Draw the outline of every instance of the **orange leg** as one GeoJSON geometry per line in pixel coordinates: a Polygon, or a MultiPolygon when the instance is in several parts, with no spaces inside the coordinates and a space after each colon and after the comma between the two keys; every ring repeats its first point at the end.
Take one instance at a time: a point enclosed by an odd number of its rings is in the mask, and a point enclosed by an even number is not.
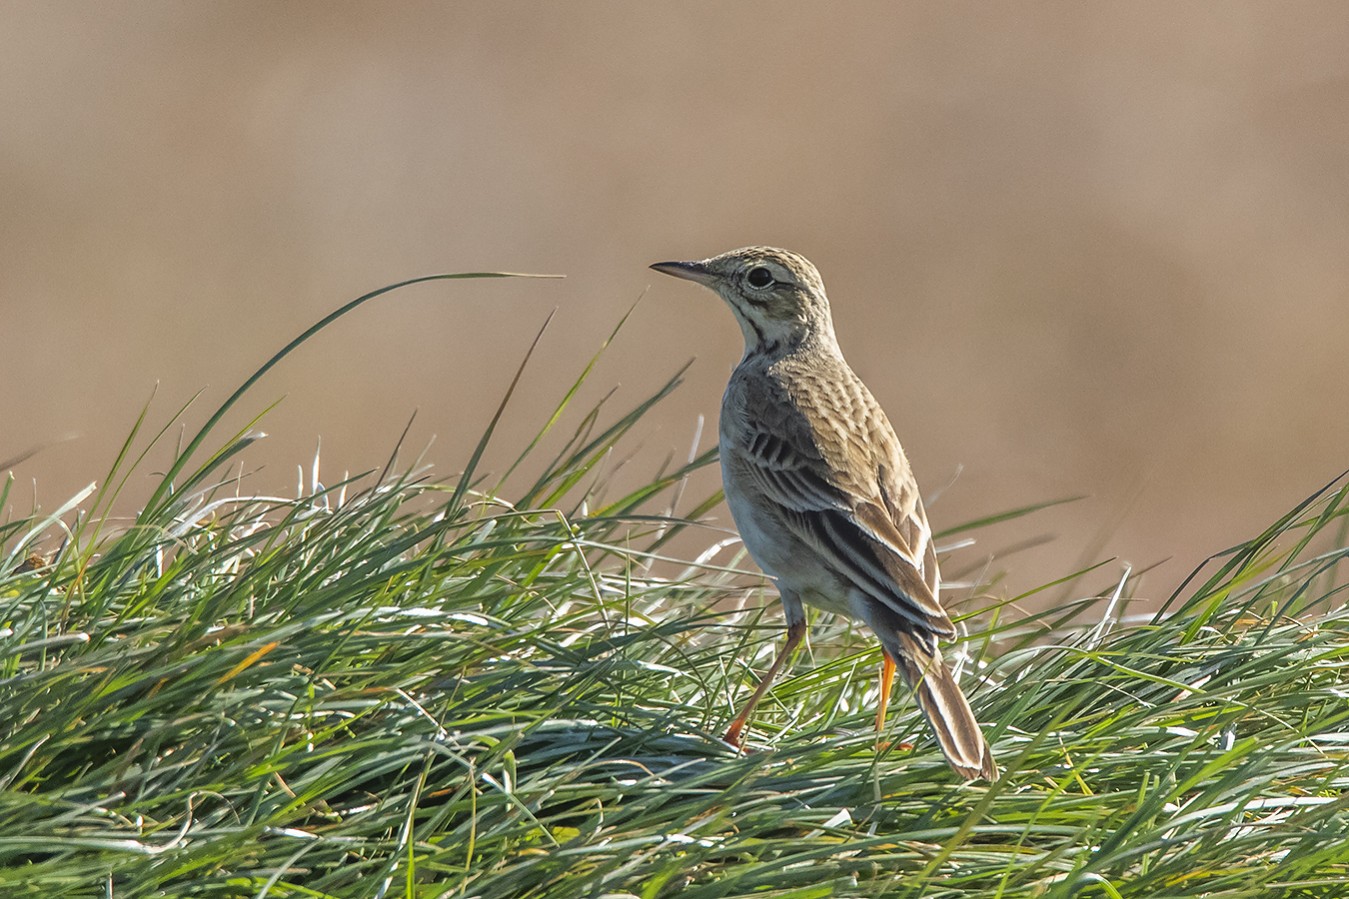
{"type": "Polygon", "coordinates": [[[897,663],[889,653],[883,650],[883,660],[881,674],[879,704],[876,719],[876,729],[878,736],[883,730],[885,721],[897,663]]]}
{"type": "Polygon", "coordinates": [[[801,641],[806,633],[806,621],[799,621],[790,625],[787,632],[787,642],[768,671],[763,677],[752,696],[733,722],[725,735],[724,741],[739,748],[742,738],[742,733],[756,707],[781,669],[788,657],[801,641]]]}

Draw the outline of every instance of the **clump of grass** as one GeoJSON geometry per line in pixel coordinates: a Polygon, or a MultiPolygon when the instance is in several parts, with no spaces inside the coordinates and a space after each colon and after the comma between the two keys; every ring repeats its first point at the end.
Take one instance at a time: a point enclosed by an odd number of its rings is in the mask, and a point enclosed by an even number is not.
{"type": "Polygon", "coordinates": [[[477,471],[491,425],[462,475],[441,482],[416,465],[308,487],[295,498],[251,496],[225,471],[250,441],[247,429],[211,444],[222,410],[187,444],[130,528],[113,529],[107,510],[142,452],[139,424],[103,486],[49,515],[18,516],[0,530],[0,896],[531,897],[535,896],[1344,897],[1349,889],[1349,618],[1343,604],[1348,488],[1336,481],[1251,541],[1210,560],[1152,617],[1122,620],[1115,585],[1036,619],[972,610],[963,654],[974,703],[1005,769],[996,783],[958,784],[908,708],[893,725],[917,744],[878,751],[869,727],[877,654],[842,623],[816,629],[810,654],[779,684],[755,721],[756,751],[740,756],[715,739],[780,641],[780,623],[724,553],[682,565],[665,556],[670,537],[705,514],[717,497],[676,507],[680,483],[711,456],[697,457],[614,499],[596,472],[665,388],[612,419],[592,408],[560,437],[578,381],[522,456],[559,444],[537,477],[511,495],[477,471]]]}

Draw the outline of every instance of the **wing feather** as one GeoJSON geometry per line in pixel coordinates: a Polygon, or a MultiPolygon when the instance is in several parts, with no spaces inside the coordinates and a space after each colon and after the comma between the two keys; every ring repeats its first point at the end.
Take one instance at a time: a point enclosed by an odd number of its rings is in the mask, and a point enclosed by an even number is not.
{"type": "MultiPolygon", "coordinates": [[[[898,507],[881,484],[882,469],[874,469],[872,497],[839,486],[842,479],[827,464],[807,427],[769,427],[760,422],[743,421],[738,454],[744,468],[766,499],[783,511],[782,521],[819,553],[827,565],[852,581],[857,587],[920,630],[941,636],[953,636],[955,629],[934,594],[936,565],[925,519],[915,519],[908,509],[898,525],[890,509],[898,507]]],[[[920,501],[916,506],[918,517],[923,515],[920,501]]]]}

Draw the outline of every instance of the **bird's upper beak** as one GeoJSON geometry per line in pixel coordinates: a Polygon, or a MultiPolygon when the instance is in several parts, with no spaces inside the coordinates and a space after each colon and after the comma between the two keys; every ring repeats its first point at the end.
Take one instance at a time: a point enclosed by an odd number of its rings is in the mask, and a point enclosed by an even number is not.
{"type": "Polygon", "coordinates": [[[708,269],[704,263],[692,261],[671,261],[652,264],[650,268],[659,272],[679,278],[696,282],[705,286],[712,287],[717,279],[717,275],[708,269]]]}

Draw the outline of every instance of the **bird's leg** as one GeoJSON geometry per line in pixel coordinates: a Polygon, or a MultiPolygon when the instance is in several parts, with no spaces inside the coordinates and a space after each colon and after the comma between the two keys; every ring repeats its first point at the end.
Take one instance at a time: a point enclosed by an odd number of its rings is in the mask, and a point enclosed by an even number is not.
{"type": "Polygon", "coordinates": [[[909,750],[913,748],[912,744],[905,742],[894,744],[887,740],[881,739],[885,721],[895,673],[897,665],[893,656],[883,649],[883,658],[880,681],[880,695],[876,719],[877,749],[883,751],[895,746],[901,749],[909,750]]]}
{"type": "Polygon", "coordinates": [[[733,746],[740,747],[742,732],[754,710],[779,672],[788,657],[801,641],[806,633],[806,622],[802,620],[792,621],[788,628],[786,643],[767,673],[762,678],[754,693],[733,722],[725,735],[724,740],[733,746]]]}
{"type": "Polygon", "coordinates": [[[883,655],[880,683],[879,705],[876,717],[876,731],[879,736],[883,730],[885,721],[897,663],[888,651],[882,649],[883,655]]]}

